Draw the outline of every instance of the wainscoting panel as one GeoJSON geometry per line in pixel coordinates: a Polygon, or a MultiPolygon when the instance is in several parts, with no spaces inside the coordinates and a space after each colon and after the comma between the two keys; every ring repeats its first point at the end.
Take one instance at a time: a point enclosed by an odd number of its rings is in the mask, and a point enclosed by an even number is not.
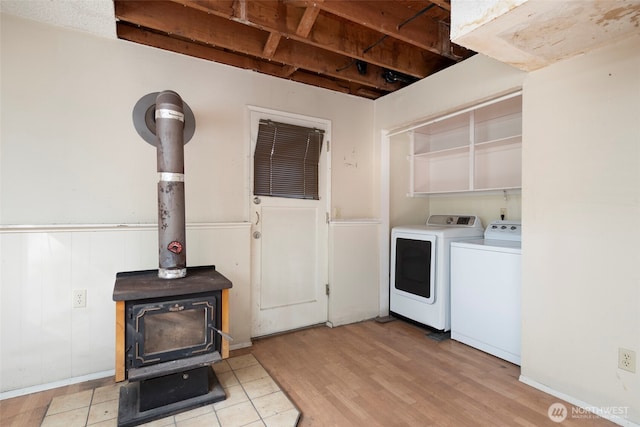
{"type": "MultiPolygon", "coordinates": [[[[76,225],[70,226],[10,226],[0,228],[0,306],[1,310],[0,343],[0,393],[52,383],[63,383],[114,370],[115,332],[115,303],[111,300],[116,272],[158,268],[157,229],[155,225],[76,225]],[[74,290],[86,290],[86,307],[73,308],[72,295],[74,290]]],[[[249,312],[250,224],[246,223],[187,224],[187,266],[215,264],[218,270],[233,282],[230,298],[230,331],[236,345],[249,344],[250,324],[246,321],[249,312]]]]}
{"type": "Polygon", "coordinates": [[[346,324],[376,317],[379,310],[379,241],[378,237],[380,224],[379,220],[342,220],[330,222],[329,234],[329,272],[330,288],[328,321],[335,326],[346,324]]]}

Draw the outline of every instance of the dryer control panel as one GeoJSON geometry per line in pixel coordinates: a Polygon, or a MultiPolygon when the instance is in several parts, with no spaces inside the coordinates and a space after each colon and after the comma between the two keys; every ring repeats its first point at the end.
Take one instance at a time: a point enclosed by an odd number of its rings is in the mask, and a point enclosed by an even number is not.
{"type": "Polygon", "coordinates": [[[431,215],[428,219],[426,225],[431,226],[463,227],[482,227],[480,219],[475,215],[431,215]]]}

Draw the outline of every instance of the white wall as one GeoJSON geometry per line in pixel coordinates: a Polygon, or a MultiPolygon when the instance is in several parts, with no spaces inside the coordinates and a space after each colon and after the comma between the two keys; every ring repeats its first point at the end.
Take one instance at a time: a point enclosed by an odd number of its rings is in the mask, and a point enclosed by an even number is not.
{"type": "Polygon", "coordinates": [[[640,365],[634,375],[617,368],[618,347],[628,348],[640,355],[640,207],[640,39],[637,38],[577,57],[529,74],[525,81],[523,99],[523,222],[523,287],[522,378],[597,407],[628,407],[628,418],[640,424],[640,365]]]}
{"type": "Polygon", "coordinates": [[[429,197],[408,197],[410,186],[410,137],[408,133],[401,133],[390,137],[388,161],[389,165],[389,228],[397,225],[418,224],[424,224],[429,214],[429,197]]]}
{"type": "MultiPolygon", "coordinates": [[[[126,42],[96,37],[85,33],[53,27],[1,14],[1,47],[0,230],[12,225],[21,226],[67,224],[72,230],[64,239],[72,241],[77,230],[89,224],[153,224],[157,222],[156,151],[134,131],[131,117],[133,106],[143,95],[168,89],[177,91],[196,114],[196,133],[185,147],[186,197],[187,223],[240,224],[248,221],[249,192],[248,167],[250,157],[247,106],[251,105],[326,119],[332,122],[332,205],[337,207],[341,218],[370,218],[377,213],[377,194],[372,178],[377,171],[372,160],[372,133],[373,101],[367,100],[126,42]]],[[[10,321],[29,326],[30,316],[38,317],[34,326],[7,334],[11,350],[3,343],[0,357],[3,371],[20,364],[24,370],[31,369],[16,360],[20,347],[12,337],[29,334],[28,341],[52,324],[64,323],[56,332],[59,344],[48,350],[56,354],[69,354],[68,344],[73,341],[72,359],[77,361],[82,335],[72,336],[73,331],[84,326],[80,312],[71,310],[71,286],[84,286],[78,282],[50,280],[25,258],[17,266],[3,262],[12,255],[13,245],[3,235],[0,295],[4,329],[9,326],[5,312],[18,315],[10,321]],[[25,311],[15,312],[22,290],[34,285],[20,271],[38,274],[35,299],[54,294],[61,309],[48,312],[40,303],[25,311]]],[[[231,330],[237,346],[249,344],[249,321],[250,288],[249,245],[240,244],[238,253],[219,256],[211,248],[235,247],[240,236],[225,234],[187,249],[188,255],[215,264],[224,275],[226,268],[235,279],[231,299],[231,330]]],[[[102,329],[111,323],[114,305],[109,292],[110,283],[88,284],[89,300],[92,321],[102,329]]],[[[113,369],[110,353],[92,354],[81,356],[97,360],[89,367],[84,363],[60,370],[68,377],[113,369]]],[[[112,278],[120,268],[141,269],[158,267],[147,262],[112,263],[106,259],[90,264],[112,278]]],[[[25,376],[22,381],[2,382],[1,391],[53,381],[49,376],[25,376]]],[[[89,351],[98,352],[113,346],[111,327],[93,337],[96,341],[89,351]]],[[[55,259],[55,252],[48,272],[68,267],[67,258],[55,259]]],[[[107,255],[122,251],[120,240],[108,239],[107,255]]],[[[67,279],[77,273],[66,271],[67,279]]]]}
{"type": "Polygon", "coordinates": [[[391,130],[420,121],[475,104],[480,101],[493,98],[500,94],[509,93],[519,89],[526,74],[508,65],[502,64],[483,55],[478,54],[466,60],[402,89],[377,100],[375,106],[375,123],[376,129],[386,129],[391,130]]]}
{"type": "Polygon", "coordinates": [[[197,126],[195,136],[185,147],[187,222],[246,221],[248,151],[245,139],[245,111],[248,104],[333,120],[332,163],[334,177],[333,204],[339,206],[343,217],[372,217],[373,192],[370,182],[374,170],[370,162],[372,101],[366,100],[122,41],[103,39],[3,15],[2,36],[2,183],[0,224],[81,223],[156,223],[156,167],[155,148],[143,141],[132,127],[131,112],[138,99],[148,93],[171,89],[177,91],[195,112],[197,126]],[[357,159],[357,168],[346,164],[342,159],[351,157],[357,159]]]}
{"type": "Polygon", "coordinates": [[[502,192],[481,192],[462,195],[458,194],[430,196],[430,214],[475,214],[479,216],[482,221],[483,226],[487,226],[491,221],[499,220],[501,209],[506,209],[506,213],[505,220],[522,221],[521,202],[522,204],[522,194],[521,190],[507,190],[506,195],[502,192]]]}

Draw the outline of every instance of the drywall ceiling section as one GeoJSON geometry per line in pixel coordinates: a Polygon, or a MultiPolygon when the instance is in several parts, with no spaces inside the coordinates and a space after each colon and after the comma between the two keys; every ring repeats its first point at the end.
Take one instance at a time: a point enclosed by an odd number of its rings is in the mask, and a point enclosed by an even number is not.
{"type": "Polygon", "coordinates": [[[78,30],[109,38],[116,39],[116,30],[113,0],[0,0],[0,12],[28,19],[62,27],[78,30]]]}
{"type": "Polygon", "coordinates": [[[455,17],[452,10],[451,18],[450,37],[454,39],[465,35],[512,10],[528,0],[486,0],[468,1],[452,0],[452,7],[455,3],[455,17]]]}
{"type": "Polygon", "coordinates": [[[469,0],[452,0],[451,27],[451,37],[453,42],[526,71],[536,70],[558,61],[583,53],[636,34],[640,33],[640,0],[565,0],[559,1],[537,0],[492,0],[478,3],[471,8],[469,0]]]}

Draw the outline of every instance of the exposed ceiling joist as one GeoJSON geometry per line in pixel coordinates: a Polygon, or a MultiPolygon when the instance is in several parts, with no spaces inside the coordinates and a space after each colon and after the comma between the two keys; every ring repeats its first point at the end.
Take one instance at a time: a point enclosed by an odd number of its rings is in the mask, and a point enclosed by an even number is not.
{"type": "Polygon", "coordinates": [[[376,98],[436,72],[474,54],[450,43],[448,38],[449,14],[444,0],[357,1],[255,0],[210,0],[136,1],[114,0],[118,37],[124,39],[293,80],[360,96],[376,98]]]}
{"type": "Polygon", "coordinates": [[[437,9],[437,5],[430,1],[414,1],[409,10],[400,7],[392,1],[384,1],[374,2],[375,8],[371,8],[371,2],[361,1],[335,1],[311,0],[302,2],[304,4],[316,4],[318,8],[328,13],[358,24],[371,30],[410,44],[438,55],[447,57],[451,56],[451,52],[444,52],[439,48],[440,44],[439,19],[448,19],[448,12],[438,11],[434,19],[418,19],[432,8],[437,9]]]}

